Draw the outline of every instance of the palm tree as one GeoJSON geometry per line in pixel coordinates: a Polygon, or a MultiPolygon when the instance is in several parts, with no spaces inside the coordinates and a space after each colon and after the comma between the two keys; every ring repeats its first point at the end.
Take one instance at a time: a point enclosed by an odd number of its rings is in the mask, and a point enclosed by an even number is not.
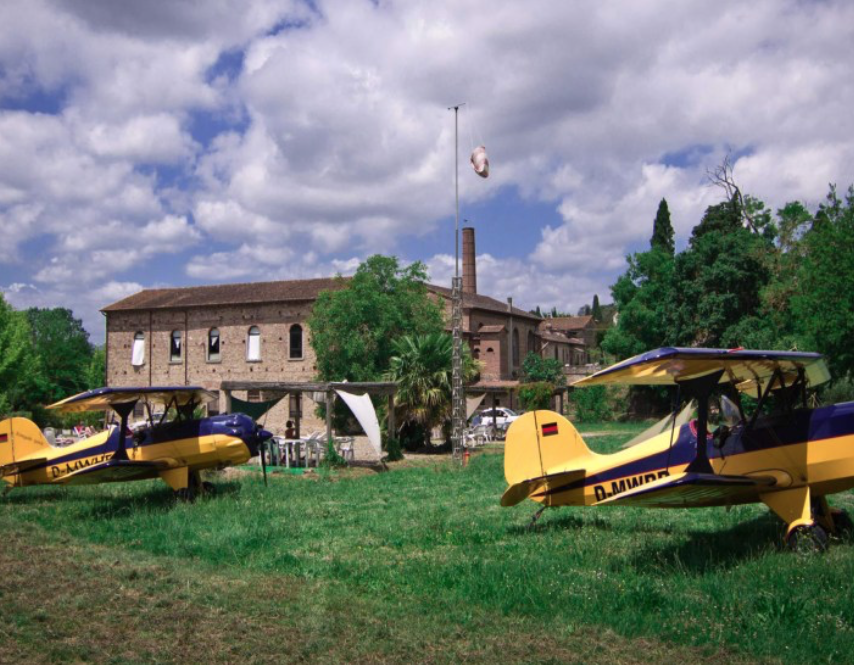
{"type": "MultiPolygon", "coordinates": [[[[453,344],[452,337],[445,332],[418,336],[402,336],[392,343],[393,354],[390,360],[390,367],[385,376],[386,380],[397,383],[396,404],[402,413],[398,421],[403,428],[407,423],[421,425],[427,436],[432,428],[440,424],[450,416],[452,387],[452,366],[453,344]]],[[[471,380],[479,372],[479,364],[471,358],[464,346],[464,380],[471,380]]]]}

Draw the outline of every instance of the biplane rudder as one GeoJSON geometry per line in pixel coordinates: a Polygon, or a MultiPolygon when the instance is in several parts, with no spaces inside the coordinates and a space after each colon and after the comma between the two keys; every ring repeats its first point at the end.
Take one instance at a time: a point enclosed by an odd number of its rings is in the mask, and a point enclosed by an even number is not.
{"type": "Polygon", "coordinates": [[[0,466],[11,464],[26,458],[46,448],[50,447],[42,432],[36,424],[30,420],[22,417],[14,417],[0,421],[0,466]]]}
{"type": "Polygon", "coordinates": [[[583,439],[571,422],[558,413],[547,410],[539,410],[526,413],[513,422],[507,433],[505,447],[505,478],[510,486],[530,479],[563,472],[586,469],[596,454],[590,451],[583,439]]]}

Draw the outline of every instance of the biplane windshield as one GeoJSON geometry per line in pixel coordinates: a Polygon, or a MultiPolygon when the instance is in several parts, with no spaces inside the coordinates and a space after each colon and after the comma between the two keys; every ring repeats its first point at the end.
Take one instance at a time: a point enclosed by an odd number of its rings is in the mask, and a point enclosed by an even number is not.
{"type": "Polygon", "coordinates": [[[668,347],[655,350],[633,357],[573,383],[573,387],[613,384],[646,385],[672,385],[710,375],[723,370],[719,383],[732,383],[739,391],[753,393],[764,389],[774,380],[789,387],[802,377],[807,386],[815,387],[829,380],[830,376],[822,356],[816,353],[795,352],[685,348],[668,347]]]}

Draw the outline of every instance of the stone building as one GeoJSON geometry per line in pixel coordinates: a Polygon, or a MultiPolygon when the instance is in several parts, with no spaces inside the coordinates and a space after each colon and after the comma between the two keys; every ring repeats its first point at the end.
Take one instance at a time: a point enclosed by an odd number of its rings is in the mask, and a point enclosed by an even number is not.
{"type": "MultiPolygon", "coordinates": [[[[308,382],[315,378],[315,356],[309,341],[306,320],[320,291],[341,288],[339,280],[319,279],[158,289],[147,289],[106,307],[102,311],[106,317],[106,377],[108,386],[169,385],[197,385],[218,393],[223,381],[269,381],[308,382]]],[[[269,413],[268,424],[276,430],[282,430],[287,419],[301,412],[305,428],[321,429],[323,424],[313,414],[314,404],[302,404],[302,398],[293,394],[269,413]]],[[[209,405],[209,413],[216,413],[224,406],[224,397],[209,405]]],[[[244,394],[237,397],[259,402],[266,395],[244,394]]]]}
{"type": "MultiPolygon", "coordinates": [[[[145,290],[105,307],[107,380],[108,386],[157,385],[198,385],[215,392],[221,391],[223,382],[308,383],[315,380],[316,365],[306,320],[320,291],[342,288],[342,281],[331,278],[145,290]]],[[[469,389],[492,393],[488,403],[516,406],[515,395],[522,361],[530,351],[571,362],[582,341],[542,327],[545,322],[540,317],[513,306],[512,300],[502,301],[477,293],[474,230],[467,228],[463,230],[463,333],[474,357],[483,363],[480,381],[469,389]]],[[[325,426],[314,414],[315,404],[306,396],[292,394],[269,412],[265,425],[277,433],[283,430],[286,421],[300,415],[304,432],[325,426]]],[[[427,284],[429,294],[443,302],[450,331],[451,309],[451,289],[427,284]]],[[[273,396],[250,390],[233,396],[256,402],[273,396]]],[[[209,406],[209,413],[226,408],[224,394],[209,406]]]]}
{"type": "Polygon", "coordinates": [[[591,363],[590,351],[596,346],[599,327],[591,315],[585,316],[574,316],[554,317],[542,319],[539,325],[539,332],[545,336],[560,336],[568,341],[567,359],[563,364],[571,366],[585,365],[591,363]]]}

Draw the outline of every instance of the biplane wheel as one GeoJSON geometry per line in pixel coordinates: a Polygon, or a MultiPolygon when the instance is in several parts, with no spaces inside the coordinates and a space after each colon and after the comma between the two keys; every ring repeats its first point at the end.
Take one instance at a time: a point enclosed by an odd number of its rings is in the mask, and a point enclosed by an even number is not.
{"type": "Polygon", "coordinates": [[[814,523],[810,525],[802,524],[797,526],[789,532],[785,539],[787,545],[792,551],[801,553],[822,552],[826,550],[828,545],[828,534],[822,527],[814,523]]]}
{"type": "Polygon", "coordinates": [[[175,492],[175,496],[178,501],[185,502],[193,502],[195,499],[195,492],[189,487],[180,489],[175,492]]]}
{"type": "Polygon", "coordinates": [[[216,487],[213,483],[206,481],[202,481],[202,490],[204,494],[210,495],[214,495],[216,492],[216,487]]]}

